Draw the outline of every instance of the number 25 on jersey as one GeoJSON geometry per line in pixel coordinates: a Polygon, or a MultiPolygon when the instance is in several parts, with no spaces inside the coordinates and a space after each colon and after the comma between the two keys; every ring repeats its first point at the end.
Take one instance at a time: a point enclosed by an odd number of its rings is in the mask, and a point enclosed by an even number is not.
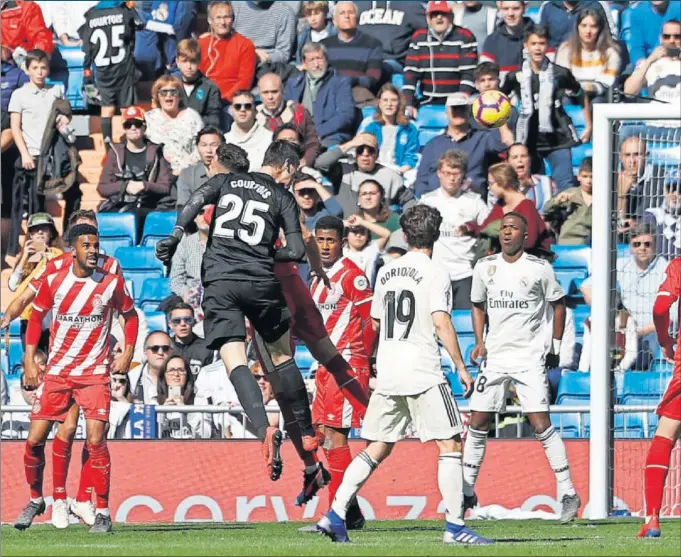
{"type": "Polygon", "coordinates": [[[258,245],[262,241],[266,226],[265,221],[261,215],[268,212],[270,206],[266,203],[254,200],[245,201],[235,194],[227,194],[222,196],[217,205],[225,211],[217,217],[213,232],[215,236],[232,239],[236,236],[245,243],[253,246],[258,245]]]}

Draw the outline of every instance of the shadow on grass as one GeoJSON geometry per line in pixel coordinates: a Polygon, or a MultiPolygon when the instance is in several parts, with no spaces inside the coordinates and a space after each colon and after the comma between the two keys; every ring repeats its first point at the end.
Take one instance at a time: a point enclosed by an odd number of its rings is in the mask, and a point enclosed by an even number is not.
{"type": "Polygon", "coordinates": [[[125,527],[120,529],[119,532],[175,532],[179,531],[183,532],[194,531],[224,531],[247,530],[253,530],[257,529],[257,524],[243,524],[206,522],[208,523],[184,523],[163,525],[155,524],[146,525],[142,524],[126,524],[125,527]]]}

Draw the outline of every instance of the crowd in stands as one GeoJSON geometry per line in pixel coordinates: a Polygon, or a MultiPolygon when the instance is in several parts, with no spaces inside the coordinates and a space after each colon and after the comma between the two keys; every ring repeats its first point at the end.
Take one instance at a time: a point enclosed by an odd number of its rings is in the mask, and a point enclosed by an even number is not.
{"type": "MultiPolygon", "coordinates": [[[[438,208],[444,217],[433,259],[450,271],[456,310],[469,310],[473,265],[481,257],[498,250],[499,222],[508,211],[522,212],[530,223],[525,250],[553,261],[561,246],[591,246],[592,222],[591,117],[594,103],[651,101],[681,104],[681,1],[424,2],[346,1],[142,2],[39,2],[2,0],[2,216],[13,220],[5,255],[12,269],[8,288],[18,296],[45,262],[66,249],[45,200],[63,198],[64,231],[79,212],[78,154],[74,111],[61,82],[49,80],[57,59],[73,49],[84,52],[83,87],[92,114],[96,94],[105,150],[97,190],[102,199],[96,213],[134,213],[137,241],[142,239],[149,214],[179,211],[210,176],[210,164],[220,143],[233,143],[247,151],[251,171],[258,171],[269,143],[278,138],[296,142],[305,153],[291,188],[308,230],[325,214],[342,217],[346,225],[346,255],[361,267],[372,283],[379,267],[405,251],[398,218],[404,208],[420,202],[438,208]],[[497,89],[511,97],[514,114],[501,128],[487,128],[471,116],[471,104],[478,94],[497,89]],[[100,51],[104,29],[95,28],[101,13],[122,16],[116,49],[100,51]],[[124,136],[114,138],[112,119],[120,114],[124,136]],[[142,94],[144,82],[152,86],[149,99],[142,94]]],[[[627,346],[620,369],[646,369],[657,354],[651,307],[667,261],[681,254],[681,154],[661,162],[651,154],[651,142],[680,150],[679,121],[621,128],[616,182],[619,242],[628,246],[617,262],[621,343],[627,346]]],[[[202,344],[201,264],[210,228],[203,211],[195,219],[196,229],[183,237],[168,273],[169,292],[158,308],[166,314],[165,331],[140,325],[139,349],[129,374],[112,376],[111,438],[130,436],[127,410],[133,401],[162,406],[202,404],[236,405],[236,397],[217,360],[202,344]]],[[[164,413],[164,427],[178,437],[249,435],[239,418],[164,413]]],[[[589,371],[590,323],[578,324],[568,312],[573,341],[564,344],[561,368],[589,371]]],[[[564,284],[574,306],[591,304],[590,280],[585,276],[564,284]]],[[[253,359],[252,367],[267,403],[273,400],[270,385],[253,359]]],[[[30,403],[33,395],[20,380],[10,404],[30,403]]],[[[3,436],[24,435],[17,419],[11,432],[3,424],[3,436]]],[[[308,267],[300,264],[301,276],[309,283],[308,267]]],[[[21,335],[25,332],[28,308],[21,318],[21,335]]],[[[48,321],[41,347],[48,350],[48,321]]]]}

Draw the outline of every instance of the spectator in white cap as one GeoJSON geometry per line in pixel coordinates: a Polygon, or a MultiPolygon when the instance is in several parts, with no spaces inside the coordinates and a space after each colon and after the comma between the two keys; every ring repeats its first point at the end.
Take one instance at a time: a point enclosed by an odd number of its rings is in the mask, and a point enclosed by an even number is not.
{"type": "Polygon", "coordinates": [[[507,123],[498,129],[480,130],[472,128],[469,121],[470,111],[470,98],[467,94],[459,92],[449,96],[446,103],[447,110],[448,126],[443,134],[432,139],[424,149],[414,187],[416,197],[437,189],[440,185],[437,173],[439,159],[447,150],[456,149],[463,151],[468,156],[468,177],[473,188],[484,197],[486,196],[485,184],[488,166],[498,155],[506,150],[514,141],[512,132],[507,123]]]}

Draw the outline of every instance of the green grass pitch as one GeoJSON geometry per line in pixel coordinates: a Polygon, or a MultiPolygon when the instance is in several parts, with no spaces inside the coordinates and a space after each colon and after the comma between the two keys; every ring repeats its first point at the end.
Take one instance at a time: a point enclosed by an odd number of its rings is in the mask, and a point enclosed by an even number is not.
{"type": "Polygon", "coordinates": [[[543,521],[472,521],[468,524],[483,535],[497,540],[497,544],[486,547],[460,547],[444,546],[441,541],[443,523],[436,521],[397,521],[369,522],[364,530],[350,533],[353,544],[333,544],[324,536],[296,532],[301,523],[223,524],[208,523],[125,525],[115,525],[113,535],[92,536],[83,525],[72,525],[66,530],[59,531],[48,525],[35,526],[22,533],[9,526],[2,526],[0,554],[5,555],[81,555],[85,556],[152,555],[178,556],[183,555],[366,555],[495,555],[518,556],[542,555],[599,556],[649,556],[681,554],[681,522],[677,520],[662,521],[663,539],[635,539],[641,521],[628,519],[598,522],[580,521],[567,525],[543,521]]]}

